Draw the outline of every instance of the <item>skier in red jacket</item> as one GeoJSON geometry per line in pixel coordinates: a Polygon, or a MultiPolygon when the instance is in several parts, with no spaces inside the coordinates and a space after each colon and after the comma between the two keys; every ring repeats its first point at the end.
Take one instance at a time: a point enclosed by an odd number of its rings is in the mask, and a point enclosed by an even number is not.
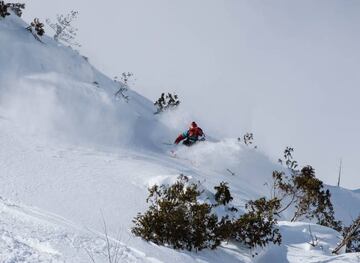
{"type": "Polygon", "coordinates": [[[200,127],[199,128],[195,122],[192,122],[188,131],[181,133],[177,138],[174,143],[177,144],[179,144],[184,139],[183,144],[187,146],[190,146],[200,140],[205,140],[205,135],[200,127]]]}

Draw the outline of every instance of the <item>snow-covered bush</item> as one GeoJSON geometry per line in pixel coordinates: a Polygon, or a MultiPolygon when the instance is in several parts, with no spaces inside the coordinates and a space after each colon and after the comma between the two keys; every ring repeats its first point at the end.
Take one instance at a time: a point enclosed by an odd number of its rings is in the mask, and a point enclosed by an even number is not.
{"type": "Polygon", "coordinates": [[[11,15],[10,14],[8,11],[8,6],[4,1],[0,1],[0,16],[4,18],[7,16],[11,15]]]}
{"type": "Polygon", "coordinates": [[[21,17],[22,13],[22,9],[25,9],[25,4],[21,3],[5,3],[4,1],[0,1],[0,16],[4,18],[10,15],[9,10],[13,11],[17,16],[21,17]]]}
{"type": "Polygon", "coordinates": [[[26,28],[27,30],[31,32],[36,39],[41,42],[40,38],[37,36],[43,36],[45,34],[44,25],[44,24],[40,22],[38,18],[36,18],[31,22],[30,26],[26,28]],[[35,33],[34,31],[35,29],[35,33]]]}
{"type": "MultiPolygon", "coordinates": [[[[285,163],[290,172],[290,176],[283,172],[275,171],[273,173],[273,190],[275,195],[281,202],[282,206],[279,210],[280,213],[293,206],[295,208],[293,216],[291,220],[293,222],[303,218],[312,219],[316,219],[318,224],[330,227],[336,230],[341,230],[341,222],[335,220],[333,206],[331,202],[331,195],[329,190],[324,190],[323,182],[315,177],[315,169],[311,166],[304,166],[301,170],[297,170],[297,162],[293,160],[292,153],[294,148],[287,147],[284,152],[285,163]]],[[[279,160],[280,164],[284,162],[280,158],[279,160]]]]}
{"type": "Polygon", "coordinates": [[[164,111],[168,110],[173,109],[179,106],[180,102],[177,95],[175,94],[167,93],[167,95],[164,94],[166,93],[162,93],[160,97],[157,101],[154,102],[154,104],[157,108],[157,111],[153,114],[158,114],[164,111]]]}
{"type": "Polygon", "coordinates": [[[155,185],[149,189],[149,196],[146,201],[151,203],[149,208],[144,214],[140,214],[133,220],[135,227],[131,230],[134,234],[159,245],[169,245],[176,249],[199,250],[206,248],[215,248],[220,244],[221,240],[217,235],[215,230],[217,229],[218,219],[216,215],[211,213],[212,205],[204,203],[200,204],[197,200],[201,193],[197,184],[190,183],[186,176],[180,176],[176,182],[170,186],[160,185],[162,186],[155,185]]]}
{"type": "Polygon", "coordinates": [[[77,18],[78,14],[78,11],[74,11],[72,10],[69,14],[63,15],[57,15],[57,20],[54,24],[50,19],[46,19],[46,23],[55,31],[55,35],[53,36],[54,40],[58,41],[62,41],[72,46],[81,46],[80,44],[75,41],[78,29],[73,26],[73,21],[77,18]]]}
{"type": "Polygon", "coordinates": [[[254,201],[250,201],[246,206],[247,212],[239,217],[235,217],[233,212],[237,212],[237,209],[228,209],[230,214],[222,216],[220,220],[212,208],[222,205],[227,205],[232,199],[227,183],[222,182],[220,186],[214,187],[217,191],[215,195],[216,204],[210,204],[202,202],[198,200],[202,193],[199,189],[198,185],[194,183],[189,183],[188,177],[181,175],[173,185],[155,185],[149,189],[149,195],[147,202],[151,203],[149,209],[143,214],[138,214],[133,221],[135,225],[132,230],[134,234],[159,245],[168,245],[176,249],[199,250],[206,248],[215,249],[223,241],[232,240],[239,241],[251,249],[258,246],[263,247],[270,242],[277,244],[281,244],[281,236],[276,226],[276,212],[280,205],[278,199],[266,200],[264,197],[254,201]]]}

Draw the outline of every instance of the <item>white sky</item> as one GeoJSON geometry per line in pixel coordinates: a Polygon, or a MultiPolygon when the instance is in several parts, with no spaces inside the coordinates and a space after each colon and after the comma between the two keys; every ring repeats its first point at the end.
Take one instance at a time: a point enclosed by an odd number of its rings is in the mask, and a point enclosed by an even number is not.
{"type": "Polygon", "coordinates": [[[360,0],[281,1],[231,0],[106,0],[100,1],[78,0],[74,1],[24,0],[27,5],[23,18],[28,21],[34,17],[54,19],[57,13],[65,13],[73,9],[79,11],[78,25],[79,29],[78,41],[82,44],[81,53],[88,56],[94,65],[111,77],[126,71],[132,71],[138,80],[133,88],[154,101],[163,91],[176,91],[183,100],[182,106],[194,112],[200,125],[217,136],[239,136],[248,131],[254,132],[256,142],[260,148],[275,158],[281,157],[283,149],[288,145],[295,147],[295,157],[301,165],[312,164],[317,171],[317,175],[328,184],[336,184],[340,158],[343,158],[343,172],[342,185],[349,188],[360,188],[360,179],[357,164],[360,160],[358,152],[360,145],[360,124],[358,116],[360,109],[360,73],[360,0]]]}

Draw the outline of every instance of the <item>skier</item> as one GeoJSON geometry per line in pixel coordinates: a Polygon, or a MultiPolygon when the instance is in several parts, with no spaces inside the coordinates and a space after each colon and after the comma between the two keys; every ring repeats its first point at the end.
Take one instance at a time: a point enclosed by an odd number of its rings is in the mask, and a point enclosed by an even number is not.
{"type": "Polygon", "coordinates": [[[192,145],[198,141],[201,140],[201,141],[205,140],[205,135],[200,127],[199,128],[195,122],[192,122],[188,131],[181,133],[177,138],[174,143],[177,144],[179,144],[184,139],[183,144],[187,146],[191,146],[192,145]]]}

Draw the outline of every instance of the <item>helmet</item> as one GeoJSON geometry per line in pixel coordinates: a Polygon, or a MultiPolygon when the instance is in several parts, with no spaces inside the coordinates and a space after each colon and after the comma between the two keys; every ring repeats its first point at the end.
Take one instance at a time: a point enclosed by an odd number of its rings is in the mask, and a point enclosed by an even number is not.
{"type": "Polygon", "coordinates": [[[190,126],[192,128],[196,128],[197,126],[196,122],[193,121],[190,126]]]}

